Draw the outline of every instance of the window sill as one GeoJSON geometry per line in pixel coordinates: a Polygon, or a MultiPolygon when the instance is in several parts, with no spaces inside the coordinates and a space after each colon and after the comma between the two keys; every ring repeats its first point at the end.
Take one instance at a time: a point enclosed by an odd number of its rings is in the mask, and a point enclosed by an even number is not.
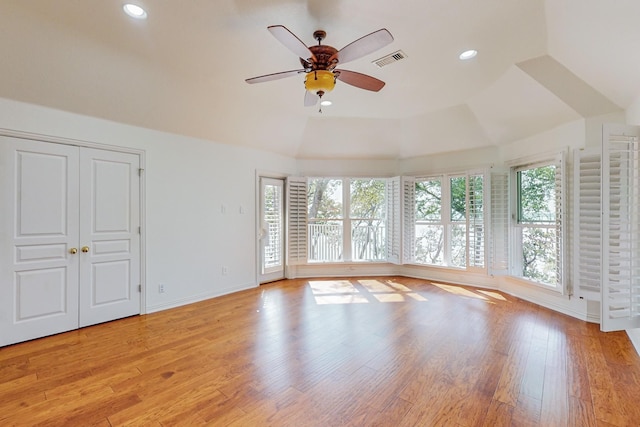
{"type": "Polygon", "coordinates": [[[508,277],[514,284],[542,291],[555,296],[565,296],[561,289],[530,280],[519,276],[508,275],[504,277],[508,277]]]}

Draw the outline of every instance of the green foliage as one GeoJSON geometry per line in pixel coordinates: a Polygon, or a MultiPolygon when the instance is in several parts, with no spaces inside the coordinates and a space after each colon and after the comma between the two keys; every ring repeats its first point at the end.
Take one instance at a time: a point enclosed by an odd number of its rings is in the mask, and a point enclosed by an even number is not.
{"type": "Polygon", "coordinates": [[[383,218],[385,215],[385,192],[386,184],[384,180],[376,179],[352,179],[350,183],[351,188],[350,211],[351,209],[350,218],[383,218]]]}
{"type": "Polygon", "coordinates": [[[421,221],[441,221],[441,206],[442,188],[440,179],[429,179],[431,180],[417,181],[415,183],[415,198],[416,220],[421,221]]]}
{"type": "Polygon", "coordinates": [[[531,280],[543,283],[555,285],[558,281],[556,257],[557,253],[556,242],[556,233],[554,228],[527,228],[522,229],[523,276],[531,280]]]}
{"type": "Polygon", "coordinates": [[[451,221],[464,221],[466,218],[466,177],[462,176],[460,177],[454,177],[450,178],[451,196],[451,221]]]}
{"type": "Polygon", "coordinates": [[[343,218],[342,205],[342,181],[339,179],[321,178],[309,179],[307,191],[307,197],[308,215],[310,219],[338,219],[343,218]]]}
{"type": "Polygon", "coordinates": [[[539,167],[520,171],[517,173],[518,191],[518,219],[520,223],[542,223],[555,222],[555,212],[556,208],[555,191],[555,181],[556,167],[553,165],[539,167]]]}

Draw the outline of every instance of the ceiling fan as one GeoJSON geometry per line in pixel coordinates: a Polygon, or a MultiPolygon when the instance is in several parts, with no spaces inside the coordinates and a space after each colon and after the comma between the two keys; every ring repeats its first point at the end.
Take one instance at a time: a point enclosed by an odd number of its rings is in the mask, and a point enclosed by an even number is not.
{"type": "Polygon", "coordinates": [[[339,65],[358,59],[387,45],[393,41],[393,37],[387,29],[381,29],[364,36],[338,50],[331,46],[320,44],[326,36],[326,31],[318,30],[313,33],[313,37],[318,41],[318,45],[307,46],[295,35],[285,27],[281,25],[268,26],[268,29],[275,38],[300,58],[300,62],[303,68],[299,69],[264,75],[244,80],[251,84],[275,80],[305,73],[305,91],[304,106],[314,106],[323,95],[333,89],[337,80],[362,89],[377,92],[385,86],[384,82],[371,76],[352,71],[335,68],[339,65]]]}

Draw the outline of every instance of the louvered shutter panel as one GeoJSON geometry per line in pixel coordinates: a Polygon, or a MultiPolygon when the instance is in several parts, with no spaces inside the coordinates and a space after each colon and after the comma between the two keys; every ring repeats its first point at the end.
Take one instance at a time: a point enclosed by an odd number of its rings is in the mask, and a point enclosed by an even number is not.
{"type": "Polygon", "coordinates": [[[472,174],[467,178],[469,195],[468,200],[468,213],[467,217],[468,223],[467,227],[468,233],[468,261],[467,266],[472,267],[485,267],[485,227],[484,204],[484,174],[472,174]]]}
{"type": "Polygon", "coordinates": [[[565,256],[564,244],[566,240],[565,236],[566,188],[566,167],[565,152],[560,152],[555,160],[555,177],[556,201],[555,206],[556,210],[555,214],[556,242],[556,274],[558,286],[563,294],[568,293],[567,286],[566,276],[564,272],[566,263],[565,256]]]}
{"type": "Polygon", "coordinates": [[[307,260],[307,182],[305,178],[293,177],[287,178],[287,230],[288,234],[287,257],[289,265],[305,264],[307,260]]]}
{"type": "Polygon", "coordinates": [[[412,177],[403,177],[402,182],[403,198],[402,202],[403,210],[402,214],[403,230],[402,259],[404,263],[412,263],[414,259],[415,245],[415,179],[412,177]]]}
{"type": "Polygon", "coordinates": [[[492,275],[504,275],[508,273],[509,248],[508,241],[509,214],[508,195],[508,173],[504,172],[495,172],[490,174],[491,198],[491,209],[490,213],[491,219],[490,271],[492,275]]]}
{"type": "Polygon", "coordinates": [[[573,253],[574,265],[573,279],[577,295],[592,300],[599,300],[601,287],[601,254],[602,248],[601,209],[601,149],[593,149],[589,150],[577,150],[574,154],[574,186],[575,190],[574,209],[574,249],[573,253]]]}
{"type": "Polygon", "coordinates": [[[386,221],[387,225],[386,230],[386,261],[392,263],[401,264],[401,243],[402,223],[401,219],[402,213],[400,188],[401,184],[400,177],[395,177],[387,180],[386,191],[386,196],[387,216],[386,221]]]}
{"type": "Polygon", "coordinates": [[[625,127],[624,129],[605,127],[603,134],[602,167],[603,233],[602,272],[601,330],[608,331],[640,327],[640,169],[639,133],[638,128],[625,127]]]}

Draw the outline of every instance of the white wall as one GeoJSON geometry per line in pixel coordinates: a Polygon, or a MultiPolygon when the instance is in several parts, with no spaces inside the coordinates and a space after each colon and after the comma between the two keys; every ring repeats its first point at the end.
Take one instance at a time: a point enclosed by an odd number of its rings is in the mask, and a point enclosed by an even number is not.
{"type": "Polygon", "coordinates": [[[0,98],[0,128],[145,150],[146,220],[144,236],[146,240],[146,310],[153,311],[240,290],[257,285],[255,183],[255,170],[266,170],[289,174],[295,173],[296,164],[294,159],[256,150],[242,148],[144,129],[0,98]],[[165,294],[158,294],[159,283],[165,284],[165,294]],[[228,267],[228,275],[222,276],[222,266],[228,267]],[[221,208],[223,204],[226,209],[223,215],[221,208]]]}

